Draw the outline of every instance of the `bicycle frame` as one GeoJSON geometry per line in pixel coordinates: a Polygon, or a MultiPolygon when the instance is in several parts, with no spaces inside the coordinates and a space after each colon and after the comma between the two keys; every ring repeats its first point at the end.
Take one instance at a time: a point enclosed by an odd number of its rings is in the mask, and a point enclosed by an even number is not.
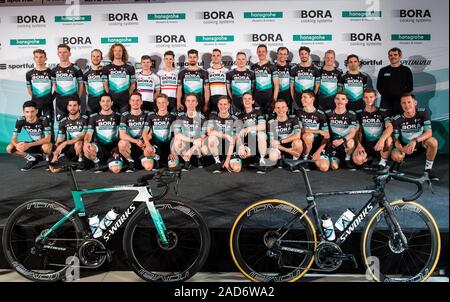
{"type": "Polygon", "coordinates": [[[80,190],[76,182],[72,169],[69,169],[68,174],[71,186],[72,195],[75,206],[72,210],[48,230],[39,236],[38,240],[45,240],[51,233],[55,231],[69,219],[76,214],[83,219],[86,228],[89,230],[88,222],[86,218],[86,213],[84,203],[82,199],[82,195],[111,192],[130,191],[135,191],[138,193],[131,204],[122,214],[117,217],[103,233],[99,240],[103,243],[107,243],[125,221],[127,221],[132,215],[141,203],[145,203],[148,209],[159,236],[163,244],[167,244],[168,242],[165,234],[166,228],[158,211],[155,206],[153,201],[161,199],[168,191],[168,186],[166,186],[165,191],[157,196],[153,196],[150,186],[139,186],[129,185],[109,187],[92,189],[80,190]]]}

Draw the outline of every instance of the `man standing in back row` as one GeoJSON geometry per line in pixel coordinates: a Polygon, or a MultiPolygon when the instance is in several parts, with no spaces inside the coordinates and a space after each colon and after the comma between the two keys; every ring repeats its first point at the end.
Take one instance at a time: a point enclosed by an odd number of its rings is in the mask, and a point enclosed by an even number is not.
{"type": "Polygon", "coordinates": [[[389,111],[391,111],[392,116],[398,115],[403,113],[400,102],[402,94],[412,92],[413,88],[413,78],[411,70],[406,66],[401,64],[402,52],[399,48],[393,48],[389,50],[388,55],[390,61],[390,65],[382,68],[379,72],[377,82],[377,89],[381,96],[381,102],[380,107],[389,111]]]}

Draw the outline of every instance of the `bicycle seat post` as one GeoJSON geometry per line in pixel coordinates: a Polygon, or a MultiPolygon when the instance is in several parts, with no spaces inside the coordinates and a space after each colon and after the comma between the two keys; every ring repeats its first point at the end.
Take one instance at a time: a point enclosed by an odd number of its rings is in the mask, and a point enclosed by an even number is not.
{"type": "Polygon", "coordinates": [[[303,175],[304,180],[307,193],[307,196],[313,196],[313,194],[311,186],[307,172],[305,168],[301,167],[301,169],[300,169],[303,175]]]}
{"type": "Polygon", "coordinates": [[[78,185],[75,178],[74,172],[72,166],[69,166],[67,172],[68,177],[70,186],[71,187],[71,191],[77,191],[79,190],[78,185]]]}

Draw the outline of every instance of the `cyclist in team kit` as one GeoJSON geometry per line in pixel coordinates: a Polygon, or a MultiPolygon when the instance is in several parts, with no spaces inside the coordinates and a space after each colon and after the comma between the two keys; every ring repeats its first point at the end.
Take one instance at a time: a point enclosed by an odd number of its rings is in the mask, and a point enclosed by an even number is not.
{"type": "Polygon", "coordinates": [[[206,132],[205,124],[206,120],[205,116],[201,112],[197,111],[198,103],[198,96],[194,93],[189,93],[184,96],[185,100],[186,112],[179,113],[173,127],[174,133],[174,138],[172,146],[172,150],[177,156],[181,156],[184,161],[182,168],[183,171],[188,171],[192,169],[191,159],[193,155],[197,156],[197,163],[199,167],[202,167],[203,165],[200,159],[203,155],[207,154],[207,149],[204,143],[206,132]]]}
{"type": "Polygon", "coordinates": [[[339,82],[339,88],[343,90],[346,94],[348,98],[349,102],[347,106],[348,110],[356,111],[364,109],[365,105],[362,99],[364,89],[368,88],[368,77],[364,74],[360,72],[360,61],[358,56],[354,54],[350,54],[347,58],[346,62],[348,70],[345,74],[341,75],[339,82]]]}
{"type": "Polygon", "coordinates": [[[83,150],[85,157],[94,163],[94,173],[100,173],[104,171],[103,165],[107,164],[110,171],[114,173],[119,173],[122,169],[123,163],[117,145],[119,137],[118,132],[120,121],[120,114],[112,110],[113,102],[110,95],[106,94],[101,97],[100,101],[101,111],[90,115],[87,130],[84,139],[83,150]]]}
{"type": "Polygon", "coordinates": [[[17,119],[14,131],[11,138],[11,142],[6,149],[7,153],[16,156],[24,158],[26,162],[25,166],[20,171],[29,171],[41,160],[45,157],[47,163],[52,151],[51,136],[51,132],[49,123],[45,116],[38,116],[38,109],[36,103],[32,101],[26,101],[23,105],[23,115],[17,119]],[[24,141],[19,141],[19,135],[22,131],[23,128],[28,136],[24,141]]]}
{"type": "Polygon", "coordinates": [[[178,73],[175,67],[175,56],[174,52],[169,50],[164,53],[164,68],[159,70],[157,73],[160,79],[160,93],[164,94],[168,97],[169,103],[169,112],[177,112],[177,89],[178,73]]]}
{"type": "MultiPolygon", "coordinates": [[[[88,116],[81,114],[80,109],[81,109],[80,100],[74,97],[69,99],[67,107],[68,115],[67,117],[63,118],[59,124],[58,131],[58,135],[55,144],[56,149],[55,150],[51,162],[74,162],[78,161],[78,165],[75,171],[81,171],[84,169],[83,150],[84,135],[87,129],[88,120],[88,116]]],[[[57,173],[61,171],[61,168],[53,167],[49,164],[49,168],[52,173],[57,173]]]]}
{"type": "Polygon", "coordinates": [[[401,98],[401,106],[404,114],[395,116],[393,119],[394,137],[394,148],[391,155],[393,161],[398,164],[392,168],[398,170],[400,165],[406,158],[416,156],[426,152],[426,159],[424,171],[428,173],[430,180],[440,180],[437,176],[433,175],[432,171],[434,160],[436,156],[438,148],[438,142],[432,135],[431,121],[428,112],[422,108],[417,108],[417,100],[414,94],[406,93],[401,98]]]}
{"type": "Polygon", "coordinates": [[[56,109],[56,120],[59,121],[67,115],[67,106],[68,100],[76,94],[80,98],[83,92],[83,75],[81,69],[76,65],[70,62],[71,50],[69,46],[65,44],[59,44],[56,51],[60,61],[56,67],[52,69],[52,75],[53,89],[56,95],[55,105],[56,109]]]}
{"type": "Polygon", "coordinates": [[[208,72],[198,66],[198,50],[192,49],[187,52],[188,58],[188,66],[182,70],[178,73],[177,104],[178,111],[183,111],[185,106],[182,101],[185,99],[184,96],[189,93],[194,93],[198,95],[198,111],[207,112],[209,105],[210,94],[208,82],[208,72]]]}
{"type": "MultiPolygon", "coordinates": [[[[390,155],[393,145],[392,135],[393,131],[391,120],[386,109],[376,107],[377,91],[371,88],[366,88],[363,93],[363,100],[365,104],[364,110],[359,110],[356,112],[359,125],[359,130],[356,140],[356,147],[352,156],[353,162],[358,166],[366,164],[370,159],[378,161],[378,168],[383,169],[386,165],[390,155]]],[[[373,160],[373,165],[376,163],[373,160]]]]}
{"type": "Polygon", "coordinates": [[[227,96],[226,76],[228,69],[224,67],[222,60],[222,55],[220,49],[213,49],[211,57],[212,59],[211,63],[211,67],[207,69],[209,77],[209,86],[211,95],[210,100],[210,112],[217,114],[218,110],[217,105],[218,99],[222,96],[227,96]]]}
{"type": "Polygon", "coordinates": [[[334,100],[336,94],[338,90],[338,83],[341,76],[343,72],[338,68],[336,67],[335,52],[334,50],[326,50],[324,57],[324,64],[319,73],[319,86],[316,92],[317,100],[316,107],[323,111],[330,110],[334,109],[335,105],[334,100]]]}
{"type": "Polygon", "coordinates": [[[152,163],[154,167],[166,165],[172,168],[178,166],[177,157],[171,150],[172,131],[173,133],[172,124],[177,117],[169,111],[169,99],[167,95],[163,94],[158,94],[155,96],[156,108],[156,113],[149,113],[145,123],[143,135],[145,145],[144,154],[146,158],[153,161],[152,163]]]}
{"type": "Polygon", "coordinates": [[[275,65],[275,69],[273,73],[273,83],[274,87],[273,96],[273,105],[277,99],[283,99],[287,102],[290,112],[293,112],[292,105],[292,98],[290,90],[290,73],[292,66],[287,62],[288,58],[289,52],[288,48],[284,47],[279,47],[277,50],[277,60],[275,65]]]}
{"type": "Polygon", "coordinates": [[[267,45],[262,44],[257,47],[258,62],[252,65],[251,69],[255,74],[255,81],[254,98],[258,107],[264,115],[265,115],[273,111],[273,86],[274,88],[273,79],[273,75],[275,71],[275,66],[267,60],[267,45]]]}
{"type": "Polygon", "coordinates": [[[138,92],[133,92],[130,96],[130,110],[121,114],[121,117],[119,129],[119,140],[118,145],[119,151],[123,158],[128,162],[128,166],[125,172],[134,172],[136,169],[136,162],[140,162],[142,166],[145,170],[149,171],[153,168],[152,161],[147,159],[144,153],[145,143],[144,145],[143,135],[144,127],[147,116],[147,112],[143,110],[143,104],[142,95],[138,92]]]}
{"type": "Polygon", "coordinates": [[[301,108],[301,95],[303,91],[309,90],[317,92],[319,85],[319,75],[320,71],[311,61],[310,52],[311,54],[310,47],[303,46],[299,48],[300,63],[295,66],[291,68],[290,79],[290,88],[291,96],[294,101],[293,106],[295,110],[301,108]]]}
{"type": "Polygon", "coordinates": [[[128,61],[128,53],[124,45],[120,44],[113,44],[110,48],[108,55],[111,63],[103,67],[102,74],[105,91],[112,96],[113,110],[118,113],[122,113],[129,110],[129,96],[134,91],[136,86],[135,73],[135,69],[128,61]]]}
{"type": "Polygon", "coordinates": [[[100,97],[105,93],[105,89],[103,83],[103,77],[102,72],[103,66],[101,65],[103,58],[103,53],[99,49],[95,49],[91,51],[91,64],[88,69],[83,76],[84,83],[87,96],[87,108],[86,112],[89,116],[92,113],[98,113],[100,110],[100,103],[99,105],[100,97]]]}
{"type": "Polygon", "coordinates": [[[243,52],[239,51],[236,55],[236,68],[231,70],[227,74],[227,89],[229,97],[232,99],[232,106],[231,111],[234,115],[243,110],[242,103],[242,98],[243,94],[248,92],[253,93],[254,86],[255,82],[255,76],[254,72],[247,68],[247,55],[243,52]]]}
{"type": "MultiPolygon", "coordinates": [[[[303,149],[301,138],[301,125],[296,117],[290,117],[288,114],[288,106],[285,100],[280,99],[275,102],[274,112],[276,113],[276,118],[270,120],[267,125],[268,131],[268,135],[270,146],[268,151],[271,164],[275,163],[283,158],[290,158],[297,159],[301,156],[303,149]]],[[[297,168],[292,172],[300,172],[297,168]]]]}
{"type": "Polygon", "coordinates": [[[238,114],[238,119],[241,123],[236,129],[237,134],[236,139],[237,150],[240,158],[248,163],[253,160],[254,163],[259,158],[259,163],[257,173],[261,174],[265,174],[267,164],[265,158],[267,150],[266,121],[261,111],[254,108],[255,102],[251,93],[244,93],[243,98],[243,111],[238,114]]]}
{"type": "Polygon", "coordinates": [[[235,125],[238,118],[230,113],[231,105],[231,99],[227,96],[223,96],[218,99],[218,104],[217,104],[219,112],[216,114],[210,114],[207,126],[207,137],[205,144],[213,157],[215,162],[213,168],[212,173],[221,173],[224,168],[229,172],[240,172],[242,167],[242,160],[234,152],[236,137],[235,125]]]}
{"type": "Polygon", "coordinates": [[[329,123],[330,139],[327,146],[322,154],[323,159],[328,159],[318,161],[317,165],[321,171],[328,171],[330,167],[333,170],[338,170],[341,164],[350,171],[357,170],[351,160],[351,156],[355,148],[355,137],[357,129],[357,122],[356,113],[346,108],[349,101],[345,92],[339,91],[335,97],[335,109],[326,111],[327,118],[329,123]]]}
{"type": "Polygon", "coordinates": [[[160,78],[151,70],[152,64],[151,56],[145,55],[141,57],[141,66],[142,70],[136,75],[136,87],[137,91],[141,94],[143,103],[141,108],[146,111],[155,111],[154,96],[160,92],[160,78]]]}
{"type": "MultiPolygon", "coordinates": [[[[301,100],[303,108],[297,111],[296,115],[303,129],[301,136],[303,143],[303,160],[314,160],[316,163],[322,159],[321,154],[324,150],[330,137],[328,127],[328,123],[326,115],[322,110],[318,109],[314,106],[315,100],[315,96],[313,92],[309,90],[303,92],[301,100]]],[[[317,166],[321,167],[324,165],[319,165],[317,166]]]]}
{"type": "Polygon", "coordinates": [[[41,49],[37,49],[33,51],[33,59],[35,64],[34,68],[26,73],[26,82],[28,94],[31,96],[31,100],[36,103],[38,110],[38,115],[45,116],[50,123],[52,123],[54,118],[54,110],[53,101],[54,97],[53,93],[52,76],[52,72],[50,68],[46,66],[47,57],[45,51],[41,49]]]}

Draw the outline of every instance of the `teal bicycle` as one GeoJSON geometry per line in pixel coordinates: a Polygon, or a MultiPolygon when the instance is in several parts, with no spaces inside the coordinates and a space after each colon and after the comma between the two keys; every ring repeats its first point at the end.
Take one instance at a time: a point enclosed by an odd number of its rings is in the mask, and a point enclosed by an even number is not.
{"type": "Polygon", "coordinates": [[[39,199],[27,201],[13,211],[4,228],[2,242],[5,257],[13,269],[26,278],[35,281],[55,281],[67,279],[68,269],[73,267],[74,261],[67,259],[77,259],[81,268],[98,268],[106,261],[112,259],[112,253],[107,247],[110,240],[127,221],[123,237],[123,250],[131,268],[141,278],[148,281],[183,281],[188,279],[201,269],[208,255],[210,247],[210,233],[204,220],[198,212],[189,206],[177,201],[162,200],[169,191],[171,183],[175,183],[176,190],[181,176],[179,171],[162,170],[140,177],[137,184],[85,190],[78,187],[73,171],[77,163],[66,163],[59,165],[67,170],[75,207],[71,209],[64,205],[53,200],[39,199]],[[88,194],[134,190],[137,194],[132,202],[104,231],[100,237],[94,238],[90,228],[82,196],[88,194]],[[161,194],[153,195],[149,180],[162,190],[161,194]]]}

